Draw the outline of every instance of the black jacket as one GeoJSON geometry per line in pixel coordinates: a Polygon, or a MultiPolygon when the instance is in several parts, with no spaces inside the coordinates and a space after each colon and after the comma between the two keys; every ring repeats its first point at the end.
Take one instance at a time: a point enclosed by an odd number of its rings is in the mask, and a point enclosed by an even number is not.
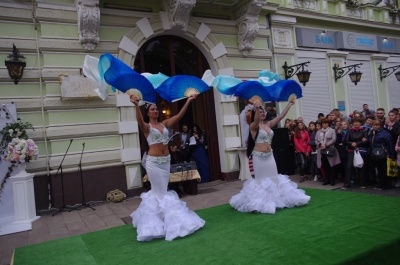
{"type": "Polygon", "coordinates": [[[368,139],[368,135],[367,131],[365,131],[363,127],[359,127],[358,129],[352,128],[347,132],[345,142],[348,147],[348,150],[353,150],[353,152],[355,148],[350,145],[354,142],[356,143],[356,147],[361,148],[359,147],[366,148],[367,148],[369,144],[368,141],[362,141],[363,138],[368,139]]]}

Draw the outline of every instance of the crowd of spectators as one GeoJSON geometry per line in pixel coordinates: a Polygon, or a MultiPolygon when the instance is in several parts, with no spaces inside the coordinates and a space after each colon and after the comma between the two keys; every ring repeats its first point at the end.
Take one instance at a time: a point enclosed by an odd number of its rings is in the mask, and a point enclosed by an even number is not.
{"type": "Polygon", "coordinates": [[[295,154],[296,165],[300,176],[300,182],[307,180],[320,181],[324,185],[335,185],[338,181],[343,183],[342,190],[354,187],[365,188],[369,186],[379,189],[389,189],[395,187],[400,187],[399,174],[392,176],[388,176],[388,159],[394,159],[400,167],[400,109],[396,108],[389,111],[387,117],[384,108],[370,109],[368,104],[364,104],[362,111],[354,110],[347,118],[337,109],[333,109],[326,115],[319,113],[314,121],[305,124],[302,117],[292,120],[286,118],[285,125],[288,130],[289,146],[295,154]],[[362,167],[354,167],[353,160],[356,153],[360,153],[364,162],[362,167]],[[325,155],[327,150],[332,150],[333,155],[325,155]],[[383,155],[378,157],[379,150],[383,151],[383,155]]]}

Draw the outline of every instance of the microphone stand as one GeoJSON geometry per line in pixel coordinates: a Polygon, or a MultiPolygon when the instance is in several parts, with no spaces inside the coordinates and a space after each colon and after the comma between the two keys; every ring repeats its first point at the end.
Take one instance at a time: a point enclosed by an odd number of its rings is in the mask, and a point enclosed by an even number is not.
{"type": "Polygon", "coordinates": [[[70,209],[70,211],[76,208],[72,206],[66,206],[65,203],[64,186],[63,174],[62,165],[65,158],[72,143],[73,139],[71,139],[67,149],[62,160],[56,173],[55,177],[57,177],[59,172],[60,172],[61,180],[61,184],[62,202],[62,206],[51,216],[55,216],[58,213],[63,211],[65,209],[70,209]]]}
{"type": "Polygon", "coordinates": [[[81,163],[85,146],[85,143],[83,143],[82,146],[82,150],[80,159],[78,167],[79,167],[80,177],[81,183],[82,201],[81,205],[80,205],[77,207],[80,211],[80,208],[85,207],[92,208],[90,209],[95,210],[90,204],[85,202],[84,194],[84,190],[83,179],[82,165],[81,163]]]}

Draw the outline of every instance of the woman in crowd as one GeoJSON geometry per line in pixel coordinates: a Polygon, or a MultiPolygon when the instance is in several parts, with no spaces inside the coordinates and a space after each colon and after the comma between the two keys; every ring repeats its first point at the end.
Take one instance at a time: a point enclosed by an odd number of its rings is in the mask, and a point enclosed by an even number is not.
{"type": "Polygon", "coordinates": [[[308,131],[307,131],[303,122],[298,122],[298,123],[294,131],[294,142],[296,154],[296,159],[299,170],[300,178],[300,182],[304,182],[306,179],[307,167],[308,163],[307,162],[309,159],[311,151],[311,146],[307,144],[310,142],[310,137],[308,131]]]}
{"type": "Polygon", "coordinates": [[[311,121],[310,123],[309,121],[308,131],[310,139],[308,143],[308,144],[311,148],[311,154],[310,165],[312,176],[314,176],[314,181],[318,181],[319,175],[320,175],[320,171],[318,167],[317,166],[317,157],[315,139],[317,131],[316,124],[315,122],[311,121]]]}
{"type": "Polygon", "coordinates": [[[146,115],[149,122],[145,122],[139,107],[139,99],[136,95],[131,95],[130,100],[135,106],[137,122],[147,141],[149,146],[145,167],[151,183],[151,191],[141,194],[142,201],[136,211],[131,214],[133,226],[137,228],[137,241],[148,241],[157,238],[164,238],[169,241],[177,237],[184,237],[194,232],[204,226],[205,222],[197,215],[193,211],[189,210],[184,202],[180,200],[175,191],[167,191],[169,182],[171,157],[169,153],[168,144],[169,140],[168,135],[168,128],[180,120],[186,111],[190,103],[196,96],[190,96],[178,114],[160,122],[158,121],[159,115],[159,110],[155,104],[150,104],[146,105],[146,115]]]}
{"type": "Polygon", "coordinates": [[[329,184],[333,186],[335,185],[336,173],[336,167],[340,162],[340,158],[338,153],[335,147],[336,138],[336,134],[335,130],[329,127],[331,121],[327,119],[322,119],[322,127],[319,131],[316,136],[315,142],[317,146],[317,163],[319,168],[323,166],[326,176],[323,185],[327,185],[329,184]],[[328,148],[333,148],[333,155],[331,156],[320,152],[328,148]]]}
{"type": "Polygon", "coordinates": [[[315,136],[317,132],[316,128],[315,127],[315,122],[311,121],[308,124],[308,133],[310,137],[310,142],[309,140],[308,144],[311,148],[311,150],[310,157],[311,157],[309,165],[311,174],[311,176],[314,176],[314,181],[318,181],[319,170],[317,166],[317,148],[315,144],[315,136]]]}
{"type": "MultiPolygon", "coordinates": [[[[397,139],[400,134],[400,123],[397,119],[398,115],[399,112],[397,108],[394,108],[388,112],[388,117],[385,122],[384,128],[389,131],[389,132],[392,136],[393,146],[396,146],[397,139]]],[[[396,185],[397,183],[399,178],[397,177],[392,177],[393,185],[396,185]]]]}
{"type": "Polygon", "coordinates": [[[348,156],[346,140],[346,136],[349,130],[350,126],[348,122],[349,121],[343,120],[340,125],[338,129],[336,131],[336,141],[335,145],[339,153],[339,155],[341,162],[337,167],[338,167],[338,175],[340,175],[340,179],[344,181],[345,177],[345,173],[347,164],[347,156],[348,156]]]}
{"type": "Polygon", "coordinates": [[[398,113],[398,109],[393,109],[389,111],[388,118],[385,122],[384,128],[390,132],[392,136],[392,140],[394,144],[395,144],[400,133],[400,123],[397,119],[398,113]]]}
{"type": "MultiPolygon", "coordinates": [[[[314,143],[316,147],[316,156],[315,154],[317,167],[319,170],[320,174],[318,178],[318,181],[324,182],[326,178],[326,173],[322,164],[319,168],[318,166],[317,151],[317,147],[315,143],[315,138],[314,139],[314,143]]],[[[315,124],[316,129],[316,133],[315,137],[316,137],[317,133],[322,129],[322,125],[321,123],[322,119],[319,119],[315,124]]]]}
{"type": "Polygon", "coordinates": [[[289,149],[289,153],[294,153],[295,148],[294,147],[294,128],[293,124],[294,124],[292,120],[288,118],[288,119],[285,120],[285,123],[284,127],[288,129],[288,135],[289,149]]]}
{"type": "Polygon", "coordinates": [[[197,169],[200,175],[202,183],[211,181],[211,177],[210,168],[207,151],[206,151],[205,147],[207,144],[206,137],[201,128],[197,124],[193,124],[191,131],[196,142],[196,144],[195,145],[191,145],[191,159],[196,162],[197,169]]]}
{"type": "Polygon", "coordinates": [[[345,189],[350,187],[352,183],[358,183],[361,188],[366,188],[367,176],[366,172],[367,164],[366,162],[361,168],[355,168],[353,164],[354,154],[357,150],[361,155],[364,161],[367,161],[368,144],[367,137],[367,133],[361,125],[362,125],[364,121],[361,117],[356,116],[351,119],[352,126],[346,136],[345,143],[348,146],[347,151],[347,161],[345,169],[345,180],[344,185],[341,189],[345,189]],[[358,179],[356,179],[356,169],[358,172],[358,179]]]}
{"type": "Polygon", "coordinates": [[[391,179],[387,175],[387,157],[395,158],[394,148],[392,139],[392,135],[386,130],[381,127],[381,121],[377,120],[374,120],[372,125],[373,129],[369,131],[368,136],[368,141],[370,146],[371,152],[371,159],[372,165],[374,170],[377,170],[378,178],[378,182],[377,189],[382,189],[386,190],[391,188],[391,179]],[[374,152],[374,148],[379,148],[384,155],[380,157],[374,152]]]}
{"type": "Polygon", "coordinates": [[[248,140],[247,155],[253,157],[253,162],[255,178],[246,180],[242,189],[239,194],[234,195],[230,200],[230,205],[240,212],[254,212],[274,214],[277,208],[288,208],[307,204],[310,198],[303,190],[297,189],[297,185],[293,182],[285,175],[278,174],[274,157],[272,153],[271,145],[274,132],[271,128],[275,126],[278,122],[282,120],[294,103],[294,101],[290,101],[282,113],[275,118],[269,121],[265,121],[266,114],[264,109],[258,101],[254,103],[255,108],[252,112],[249,137],[248,140]]]}

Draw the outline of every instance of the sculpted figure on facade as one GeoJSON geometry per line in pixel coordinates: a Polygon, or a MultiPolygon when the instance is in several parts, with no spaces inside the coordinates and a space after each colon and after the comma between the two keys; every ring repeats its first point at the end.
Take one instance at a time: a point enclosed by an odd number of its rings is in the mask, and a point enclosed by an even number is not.
{"type": "Polygon", "coordinates": [[[238,37],[239,49],[243,55],[247,56],[254,48],[254,41],[259,31],[258,18],[261,8],[266,4],[266,0],[250,0],[249,2],[237,10],[236,14],[237,18],[238,32],[238,37]]]}
{"type": "Polygon", "coordinates": [[[87,50],[93,50],[99,42],[99,37],[98,32],[100,24],[100,9],[98,8],[99,0],[78,0],[75,2],[76,6],[78,15],[78,20],[79,40],[83,47],[87,50]]]}
{"type": "Polygon", "coordinates": [[[192,8],[195,6],[196,0],[165,0],[167,9],[168,17],[170,21],[171,29],[175,28],[179,29],[186,30],[192,8]]]}

